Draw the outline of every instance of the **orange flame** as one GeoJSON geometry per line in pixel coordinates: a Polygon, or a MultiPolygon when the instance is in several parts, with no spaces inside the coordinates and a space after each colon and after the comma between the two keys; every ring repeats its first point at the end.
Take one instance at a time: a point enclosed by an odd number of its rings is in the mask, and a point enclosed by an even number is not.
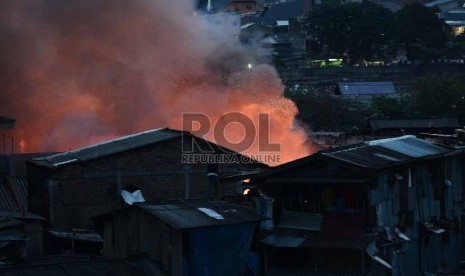
{"type": "MultiPolygon", "coordinates": [[[[65,2],[57,1],[9,1],[0,11],[1,35],[7,43],[0,53],[0,70],[8,72],[0,77],[0,98],[3,114],[17,118],[17,129],[11,134],[21,138],[19,148],[22,152],[41,151],[61,151],[148,129],[161,127],[182,128],[181,117],[184,112],[203,112],[214,122],[223,114],[229,112],[241,112],[258,124],[258,113],[270,113],[271,141],[281,144],[281,163],[309,154],[313,151],[305,146],[306,135],[304,130],[294,125],[294,119],[298,111],[293,102],[283,97],[284,88],[274,68],[265,64],[246,67],[255,56],[237,41],[237,29],[234,24],[217,25],[209,23],[205,16],[195,15],[191,0],[175,1],[168,0],[148,1],[98,0],[90,2],[70,0],[65,2]]],[[[227,127],[227,137],[232,141],[240,140],[245,132],[236,126],[227,127]]],[[[257,154],[258,149],[255,143],[245,154],[257,154]]]]}

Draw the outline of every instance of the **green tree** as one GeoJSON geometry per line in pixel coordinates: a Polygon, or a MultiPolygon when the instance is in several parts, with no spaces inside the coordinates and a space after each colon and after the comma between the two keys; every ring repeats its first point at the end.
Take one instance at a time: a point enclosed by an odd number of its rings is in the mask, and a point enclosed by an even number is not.
{"type": "Polygon", "coordinates": [[[413,104],[411,94],[403,94],[395,98],[384,95],[374,96],[370,108],[372,113],[378,118],[391,119],[401,119],[410,118],[414,116],[414,110],[411,109],[413,104]]]}
{"type": "Polygon", "coordinates": [[[465,124],[465,78],[458,76],[430,76],[417,81],[414,85],[413,101],[415,110],[418,117],[456,117],[463,124],[465,124]]]}
{"type": "Polygon", "coordinates": [[[347,56],[351,63],[355,63],[362,59],[371,59],[375,57],[384,57],[389,54],[386,46],[390,40],[389,33],[392,13],[383,7],[371,2],[364,2],[362,3],[352,3],[341,5],[327,4],[323,4],[315,8],[313,12],[309,15],[307,22],[307,28],[316,38],[318,42],[324,45],[322,55],[328,57],[336,57],[347,56]]]}
{"type": "Polygon", "coordinates": [[[444,24],[442,20],[438,18],[435,10],[424,6],[419,3],[414,3],[404,7],[396,13],[395,12],[392,28],[393,33],[397,42],[403,45],[407,52],[407,57],[410,59],[426,59],[439,57],[440,53],[440,49],[444,47],[447,40],[446,34],[444,30],[444,24]]]}
{"type": "Polygon", "coordinates": [[[329,91],[316,91],[303,87],[299,88],[299,89],[287,92],[287,96],[295,102],[299,110],[299,120],[313,130],[318,131],[336,131],[357,132],[363,129],[366,123],[367,111],[361,103],[339,96],[334,95],[329,91]]]}

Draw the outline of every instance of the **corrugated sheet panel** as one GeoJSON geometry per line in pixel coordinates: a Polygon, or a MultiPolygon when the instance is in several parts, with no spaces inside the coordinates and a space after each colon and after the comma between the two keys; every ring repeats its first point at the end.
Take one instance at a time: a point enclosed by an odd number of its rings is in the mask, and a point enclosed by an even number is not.
{"type": "Polygon", "coordinates": [[[396,93],[394,86],[392,82],[342,82],[338,84],[339,91],[343,95],[373,95],[388,94],[392,94],[396,93]]]}
{"type": "Polygon", "coordinates": [[[45,218],[39,215],[33,213],[25,212],[16,212],[4,211],[0,211],[0,218],[4,218],[11,219],[9,218],[17,219],[40,220],[46,220],[45,218]]]}
{"type": "Polygon", "coordinates": [[[422,139],[417,138],[413,136],[403,136],[401,137],[388,139],[384,139],[368,142],[369,145],[378,145],[384,148],[390,149],[399,153],[407,155],[411,157],[424,157],[442,154],[449,152],[450,150],[436,145],[432,143],[422,139]]]}
{"type": "Polygon", "coordinates": [[[0,231],[3,229],[9,228],[17,226],[22,226],[23,224],[20,220],[12,218],[10,218],[0,217],[0,231]]]}
{"type": "Polygon", "coordinates": [[[285,211],[281,216],[280,221],[278,225],[279,228],[298,229],[314,231],[320,231],[321,225],[323,221],[323,214],[318,214],[302,212],[292,211],[285,211]]]}
{"type": "Polygon", "coordinates": [[[89,230],[71,229],[73,230],[61,230],[55,229],[53,230],[47,230],[49,231],[47,232],[56,237],[66,239],[72,239],[81,241],[96,242],[103,242],[101,235],[96,232],[89,230]]]}
{"type": "Polygon", "coordinates": [[[273,235],[269,235],[261,241],[265,244],[270,245],[274,247],[291,248],[299,247],[305,240],[306,239],[302,237],[298,237],[283,235],[277,235],[271,234],[273,235]]]}
{"type": "Polygon", "coordinates": [[[360,144],[352,145],[347,147],[325,151],[322,152],[322,155],[367,168],[380,168],[394,165],[400,163],[414,160],[418,158],[432,157],[450,152],[450,150],[433,144],[427,141],[409,135],[395,138],[376,140],[360,144]]]}
{"type": "Polygon", "coordinates": [[[182,202],[170,204],[156,205],[139,205],[140,208],[157,217],[161,220],[175,229],[188,229],[200,227],[227,225],[261,221],[259,217],[254,210],[243,206],[216,201],[195,201],[193,202],[182,202]],[[199,208],[206,208],[221,216],[222,220],[217,218],[199,210],[199,208]]]}
{"type": "Polygon", "coordinates": [[[270,6],[268,10],[260,17],[260,21],[265,24],[270,25],[275,25],[277,20],[287,20],[290,18],[298,18],[304,16],[304,0],[295,0],[297,1],[292,1],[280,3],[275,4],[270,6]]]}
{"type": "Polygon", "coordinates": [[[28,206],[28,193],[27,191],[28,187],[27,180],[22,177],[8,177],[5,182],[0,182],[0,211],[27,212],[28,206]]]}
{"type": "Polygon", "coordinates": [[[455,10],[453,11],[448,11],[444,13],[443,14],[443,19],[446,21],[465,21],[465,11],[461,10],[455,10]]]}
{"type": "Polygon", "coordinates": [[[75,150],[53,155],[46,157],[32,159],[32,162],[41,165],[54,167],[58,167],[82,161],[86,161],[113,154],[141,147],[147,145],[164,141],[179,137],[181,137],[183,132],[169,129],[155,129],[127,136],[82,148],[75,150]]]}

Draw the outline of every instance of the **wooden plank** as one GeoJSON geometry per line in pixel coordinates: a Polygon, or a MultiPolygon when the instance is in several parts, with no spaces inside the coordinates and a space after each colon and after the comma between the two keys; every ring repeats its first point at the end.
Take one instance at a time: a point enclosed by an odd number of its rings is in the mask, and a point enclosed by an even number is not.
{"type": "Polygon", "coordinates": [[[182,276],[182,256],[183,258],[182,249],[182,233],[179,231],[172,230],[171,233],[171,275],[180,276],[182,276]]]}

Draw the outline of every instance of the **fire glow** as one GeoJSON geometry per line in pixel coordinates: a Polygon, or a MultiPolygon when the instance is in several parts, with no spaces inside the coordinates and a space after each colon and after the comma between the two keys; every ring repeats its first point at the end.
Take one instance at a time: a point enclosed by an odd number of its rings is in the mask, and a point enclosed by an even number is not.
{"type": "MultiPolygon", "coordinates": [[[[71,0],[67,1],[9,1],[0,12],[0,23],[4,27],[0,33],[5,39],[1,51],[0,97],[1,113],[17,119],[16,129],[9,133],[20,141],[17,149],[23,152],[46,151],[63,151],[132,133],[160,127],[181,128],[181,115],[186,112],[200,112],[206,114],[213,122],[226,112],[241,112],[256,122],[259,113],[270,113],[271,141],[281,144],[281,161],[286,162],[309,154],[312,150],[304,145],[306,137],[304,130],[294,125],[294,119],[298,111],[293,102],[283,97],[284,88],[274,68],[266,64],[249,63],[254,57],[238,40],[234,29],[228,24],[216,25],[204,20],[205,16],[194,15],[192,1],[148,0],[125,1],[121,0],[109,0],[85,1],[71,0]]],[[[242,138],[244,132],[229,126],[226,135],[231,142],[242,138]]],[[[244,154],[256,154],[258,149],[255,145],[244,154]]]]}

